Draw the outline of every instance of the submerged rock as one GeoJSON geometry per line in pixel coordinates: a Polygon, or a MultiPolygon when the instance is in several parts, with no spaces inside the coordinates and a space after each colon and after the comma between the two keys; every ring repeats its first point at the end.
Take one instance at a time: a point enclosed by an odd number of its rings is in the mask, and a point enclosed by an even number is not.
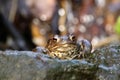
{"type": "Polygon", "coordinates": [[[37,52],[37,53],[29,51],[0,51],[0,80],[120,80],[120,46],[110,46],[108,47],[102,48],[97,50],[93,52],[91,56],[85,59],[77,60],[65,60],[53,59],[48,56],[48,55],[40,53],[37,52]]]}

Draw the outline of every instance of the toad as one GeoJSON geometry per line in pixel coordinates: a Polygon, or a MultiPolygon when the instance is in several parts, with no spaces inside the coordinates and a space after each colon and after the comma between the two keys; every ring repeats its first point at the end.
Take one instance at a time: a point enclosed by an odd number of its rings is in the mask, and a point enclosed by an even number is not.
{"type": "Polygon", "coordinates": [[[38,48],[35,49],[38,51],[42,51],[48,54],[49,56],[53,58],[66,59],[79,59],[87,57],[91,52],[92,48],[92,44],[88,41],[89,40],[83,39],[79,41],[77,41],[75,36],[74,35],[70,35],[62,36],[55,35],[53,38],[49,39],[47,44],[44,50],[38,47],[38,48]]]}

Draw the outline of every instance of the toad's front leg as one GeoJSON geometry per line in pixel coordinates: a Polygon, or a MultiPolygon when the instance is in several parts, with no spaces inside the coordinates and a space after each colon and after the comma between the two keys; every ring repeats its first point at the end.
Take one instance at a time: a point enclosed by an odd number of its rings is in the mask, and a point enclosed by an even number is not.
{"type": "Polygon", "coordinates": [[[80,51],[79,56],[83,58],[84,58],[90,55],[92,49],[92,45],[91,42],[85,39],[81,39],[83,40],[80,40],[77,42],[80,47],[80,51]]]}

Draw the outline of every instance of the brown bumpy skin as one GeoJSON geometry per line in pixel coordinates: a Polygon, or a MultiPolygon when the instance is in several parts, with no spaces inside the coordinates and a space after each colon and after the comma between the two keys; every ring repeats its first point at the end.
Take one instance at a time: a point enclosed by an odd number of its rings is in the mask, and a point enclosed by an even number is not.
{"type": "Polygon", "coordinates": [[[79,59],[83,58],[90,53],[91,53],[92,46],[91,43],[87,40],[81,40],[77,42],[74,35],[62,36],[60,36],[56,35],[56,36],[48,41],[46,48],[48,49],[48,53],[51,57],[55,58],[64,59],[77,59],[75,58],[79,59]]]}

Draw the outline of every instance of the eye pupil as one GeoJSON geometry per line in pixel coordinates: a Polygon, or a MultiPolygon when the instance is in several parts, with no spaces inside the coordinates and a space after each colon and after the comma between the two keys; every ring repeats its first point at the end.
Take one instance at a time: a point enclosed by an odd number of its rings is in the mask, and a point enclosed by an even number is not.
{"type": "Polygon", "coordinates": [[[54,41],[57,41],[57,38],[53,38],[54,41]]]}
{"type": "Polygon", "coordinates": [[[74,41],[76,38],[74,35],[71,35],[69,36],[70,40],[74,41]]]}
{"type": "Polygon", "coordinates": [[[60,39],[58,35],[56,35],[53,37],[53,41],[59,42],[59,38],[60,39]]]}
{"type": "Polygon", "coordinates": [[[75,36],[73,36],[72,39],[75,40],[75,36]]]}

